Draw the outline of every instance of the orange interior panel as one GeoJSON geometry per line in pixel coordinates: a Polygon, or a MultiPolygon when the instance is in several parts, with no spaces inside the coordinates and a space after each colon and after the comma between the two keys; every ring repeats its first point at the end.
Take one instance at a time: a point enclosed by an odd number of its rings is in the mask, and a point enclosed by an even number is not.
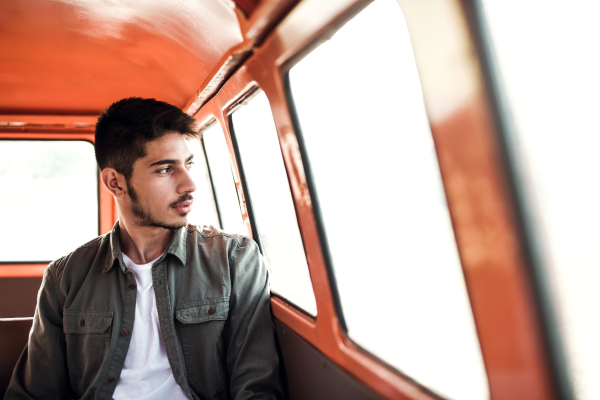
{"type": "MultiPolygon", "coordinates": [[[[248,234],[252,235],[240,173],[227,123],[231,108],[258,85],[269,98],[280,142],[317,303],[318,318],[311,318],[276,296],[271,299],[274,316],[359,381],[386,399],[434,399],[436,395],[356,346],[348,338],[339,321],[304,166],[284,83],[285,68],[319,43],[367,4],[368,0],[204,0],[177,3],[155,0],[124,3],[113,2],[65,0],[4,0],[0,4],[0,139],[79,140],[94,141],[94,125],[98,114],[115,100],[131,96],[151,97],[182,107],[202,125],[215,119],[223,126],[232,159],[234,176],[248,234]]],[[[463,45],[467,73],[474,89],[467,96],[457,97],[452,112],[438,113],[438,104],[448,99],[434,91],[438,82],[455,79],[448,65],[427,57],[435,44],[447,40],[431,29],[419,34],[419,26],[425,26],[419,1],[399,0],[406,18],[416,58],[445,190],[489,382],[492,400],[534,399],[555,399],[555,394],[543,334],[511,197],[509,181],[491,116],[493,107],[481,72],[482,68],[462,0],[443,0],[455,6],[457,27],[467,33],[463,45]]],[[[111,230],[117,216],[113,198],[99,181],[99,234],[111,230]]],[[[0,278],[42,276],[46,264],[0,264],[0,278]]]]}
{"type": "Polygon", "coordinates": [[[243,40],[233,2],[221,0],[183,3],[178,7],[169,2],[82,2],[70,0],[3,0],[0,4],[0,20],[3,28],[0,37],[0,88],[0,114],[97,114],[118,99],[132,96],[151,97],[184,107],[226,51],[243,40]]]}
{"type": "MultiPolygon", "coordinates": [[[[510,197],[493,125],[489,117],[489,104],[483,89],[479,89],[453,112],[432,121],[431,125],[445,188],[486,367],[492,399],[552,399],[554,394],[534,300],[531,295],[529,277],[518,238],[519,234],[510,206],[510,197]]],[[[195,116],[201,124],[215,118],[226,128],[228,109],[256,86],[260,86],[270,100],[294,200],[318,307],[318,317],[312,319],[277,297],[271,299],[274,317],[296,332],[356,378],[385,398],[423,399],[436,398],[425,389],[357,347],[347,337],[338,320],[314,214],[296,134],[287,102],[283,79],[285,66],[358,11],[366,2],[346,0],[329,3],[329,7],[319,7],[319,16],[309,2],[301,3],[221,89],[195,116]]],[[[482,79],[474,65],[474,80],[482,79]]],[[[226,134],[232,156],[231,138],[226,134]]],[[[432,69],[438,66],[418,66],[432,69]]],[[[443,68],[437,68],[438,73],[444,73],[443,68]]],[[[475,87],[483,88],[481,81],[475,87]]],[[[417,47],[414,52],[425,51],[417,47]]],[[[404,13],[408,20],[411,13],[404,13]]]]}

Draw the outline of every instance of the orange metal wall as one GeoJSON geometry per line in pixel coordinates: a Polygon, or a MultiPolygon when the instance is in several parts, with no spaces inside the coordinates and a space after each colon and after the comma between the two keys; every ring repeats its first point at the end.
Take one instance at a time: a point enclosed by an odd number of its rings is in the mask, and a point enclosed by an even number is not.
{"type": "MultiPolygon", "coordinates": [[[[477,59],[472,56],[476,53],[461,3],[448,1],[456,10],[456,15],[446,15],[460,32],[454,56],[465,58],[463,66],[451,71],[431,57],[419,56],[431,50],[412,27],[424,22],[413,2],[401,1],[413,41],[435,144],[486,368],[492,399],[552,399],[554,395],[552,379],[543,346],[544,339],[537,316],[537,311],[514,213],[511,207],[510,193],[490,109],[491,105],[477,59]],[[449,96],[436,89],[444,80],[456,78],[452,74],[466,74],[473,89],[466,95],[455,94],[453,109],[449,112],[438,112],[441,95],[449,96]]],[[[367,3],[359,0],[329,1],[327,8],[318,2],[302,2],[221,89],[195,116],[201,124],[216,118],[227,132],[227,116],[230,108],[256,86],[264,90],[271,105],[293,194],[299,225],[303,239],[319,312],[314,320],[275,296],[272,300],[272,309],[276,318],[308,341],[359,380],[385,398],[419,399],[430,398],[429,392],[355,346],[347,337],[340,326],[328,277],[300,152],[283,82],[286,63],[291,61],[367,3]]],[[[228,136],[232,158],[234,153],[228,136]]],[[[429,35],[444,33],[429,31],[429,35]]]]}
{"type": "MultiPolygon", "coordinates": [[[[354,345],[347,337],[338,320],[296,134],[283,82],[284,67],[368,3],[362,0],[295,1],[255,0],[222,1],[200,2],[197,24],[188,24],[190,15],[180,15],[174,6],[164,10],[173,21],[184,21],[180,29],[171,25],[155,26],[148,19],[136,19],[118,24],[102,15],[102,9],[88,15],[70,1],[10,0],[0,2],[0,65],[0,139],[93,140],[93,121],[98,112],[117,99],[128,96],[154,97],[183,107],[202,124],[215,117],[223,126],[234,158],[227,123],[228,110],[254,86],[259,85],[269,97],[288,174],[319,312],[314,320],[275,296],[271,302],[275,317],[364,384],[385,398],[412,399],[434,398],[428,391],[354,345]]],[[[432,2],[399,0],[409,27],[444,184],[487,373],[492,400],[551,399],[555,397],[548,359],[543,347],[544,339],[511,198],[511,190],[492,118],[492,103],[481,74],[482,66],[462,1],[440,0],[443,12],[432,8],[432,2]],[[437,42],[452,50],[455,64],[442,62],[435,56],[437,42]],[[455,43],[434,26],[445,24],[458,33],[455,43]],[[462,83],[454,92],[446,90],[448,80],[462,83]],[[430,22],[429,15],[442,15],[441,22],[430,22]],[[450,111],[443,107],[450,102],[453,106],[450,111]]],[[[100,231],[109,231],[116,218],[114,200],[100,185],[100,231]]],[[[0,277],[40,276],[46,265],[0,265],[0,277]]],[[[237,162],[233,159],[240,198],[244,198],[237,162]]]]}

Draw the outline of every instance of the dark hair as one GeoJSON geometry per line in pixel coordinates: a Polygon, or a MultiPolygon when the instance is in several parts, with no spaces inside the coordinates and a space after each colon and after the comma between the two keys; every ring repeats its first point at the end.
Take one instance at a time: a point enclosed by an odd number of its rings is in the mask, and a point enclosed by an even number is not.
{"type": "Polygon", "coordinates": [[[129,179],[133,171],[133,166],[136,160],[146,155],[146,143],[160,138],[169,133],[176,132],[188,137],[197,137],[198,133],[195,129],[195,120],[180,109],[167,103],[153,99],[145,99],[137,97],[131,97],[115,102],[103,111],[98,119],[95,130],[95,152],[97,164],[101,170],[107,167],[113,168],[129,179]]]}

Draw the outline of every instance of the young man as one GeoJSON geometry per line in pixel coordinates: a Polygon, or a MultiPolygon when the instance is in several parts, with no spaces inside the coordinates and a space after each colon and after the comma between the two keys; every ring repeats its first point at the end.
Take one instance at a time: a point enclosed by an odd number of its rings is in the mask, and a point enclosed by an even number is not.
{"type": "Polygon", "coordinates": [[[282,398],[278,361],[271,319],[267,273],[256,243],[247,237],[228,234],[214,228],[188,225],[187,215],[191,210],[195,186],[189,172],[194,156],[187,147],[186,138],[196,137],[193,119],[174,106],[151,99],[129,98],[114,103],[99,118],[96,128],[96,156],[103,183],[116,199],[119,219],[111,232],[95,239],[49,265],[44,276],[28,344],[18,361],[5,399],[253,399],[282,398]]]}

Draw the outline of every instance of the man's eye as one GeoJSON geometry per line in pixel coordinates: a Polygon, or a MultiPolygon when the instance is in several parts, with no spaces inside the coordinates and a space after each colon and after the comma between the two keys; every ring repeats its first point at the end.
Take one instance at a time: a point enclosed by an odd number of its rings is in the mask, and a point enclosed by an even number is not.
{"type": "Polygon", "coordinates": [[[169,167],[165,167],[167,168],[164,168],[157,170],[157,173],[161,174],[165,174],[169,172],[170,172],[171,168],[169,167]]]}
{"type": "Polygon", "coordinates": [[[193,164],[195,164],[195,162],[191,161],[189,161],[186,165],[188,170],[191,169],[193,164]]]}

